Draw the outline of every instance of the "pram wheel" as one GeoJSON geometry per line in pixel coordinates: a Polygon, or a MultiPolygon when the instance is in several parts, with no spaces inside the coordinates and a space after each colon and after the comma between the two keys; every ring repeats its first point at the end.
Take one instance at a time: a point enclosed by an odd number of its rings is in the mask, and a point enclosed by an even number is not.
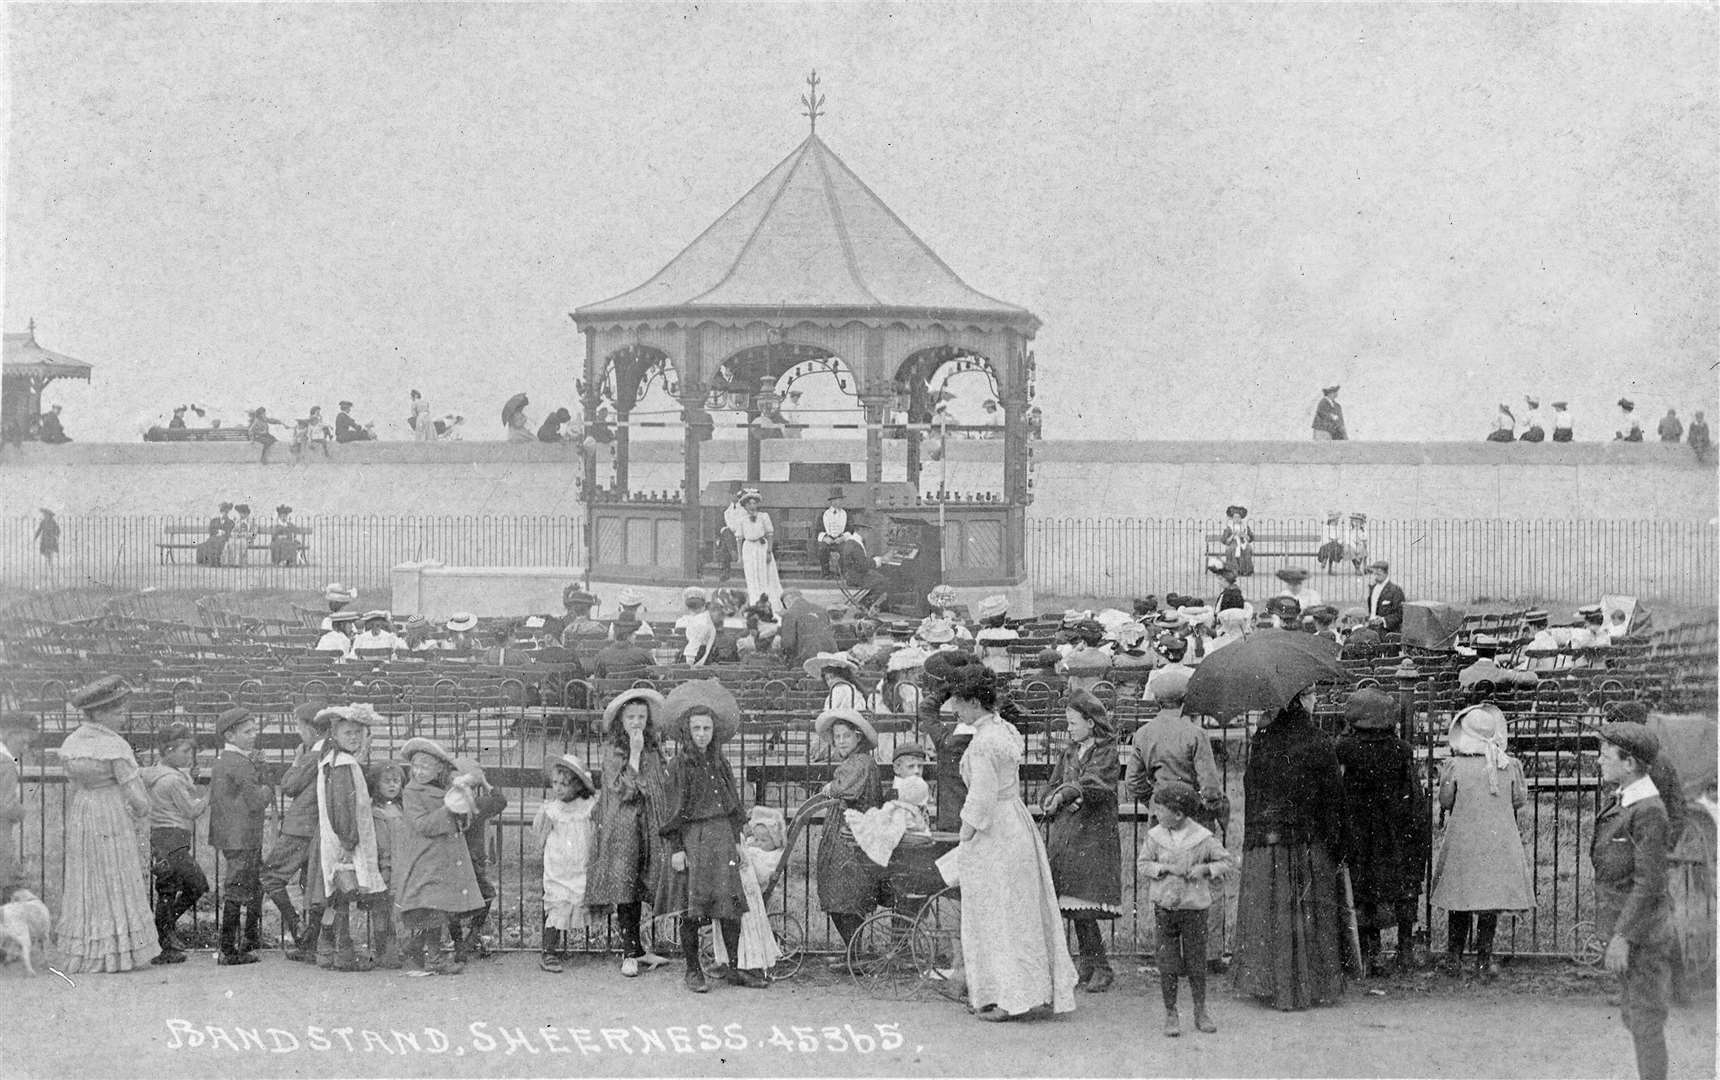
{"type": "Polygon", "coordinates": [[[914,920],[893,911],[879,911],[868,917],[856,931],[848,946],[847,959],[850,972],[856,985],[873,997],[898,1000],[914,997],[920,982],[920,971],[915,962],[917,925],[914,920]]]}
{"type": "Polygon", "coordinates": [[[771,930],[777,941],[781,954],[777,962],[770,968],[769,975],[773,981],[791,978],[798,974],[804,961],[805,943],[801,924],[797,918],[786,912],[771,912],[768,917],[771,930]]]}
{"type": "Polygon", "coordinates": [[[931,896],[922,904],[914,921],[916,930],[912,939],[915,964],[923,981],[942,995],[960,1001],[966,999],[966,984],[961,945],[961,912],[958,887],[949,887],[931,896]]]}

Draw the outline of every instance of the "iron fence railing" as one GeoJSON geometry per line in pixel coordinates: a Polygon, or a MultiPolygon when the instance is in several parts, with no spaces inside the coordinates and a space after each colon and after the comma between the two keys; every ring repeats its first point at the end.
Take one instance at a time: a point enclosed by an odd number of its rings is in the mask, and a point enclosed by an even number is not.
{"type": "MultiPolygon", "coordinates": [[[[329,699],[374,700],[384,720],[373,732],[373,761],[395,755],[408,736],[427,735],[480,762],[508,800],[508,810],[483,825],[490,873],[499,893],[490,930],[502,948],[536,948],[541,928],[541,854],[529,826],[543,792],[542,763],[572,752],[597,770],[604,750],[596,710],[438,703],[435,691],[405,702],[385,673],[306,684],[329,699]]],[[[1531,795],[1527,831],[1535,869],[1536,907],[1502,919],[1498,949],[1502,955],[1580,955],[1591,931],[1592,875],[1587,849],[1600,799],[1593,728],[1605,701],[1547,705],[1532,699],[1508,706],[1514,751],[1524,763],[1531,795]]],[[[39,748],[25,755],[21,766],[26,816],[20,855],[27,880],[56,911],[65,867],[65,823],[71,794],[54,749],[77,722],[60,681],[29,685],[13,684],[14,703],[44,713],[45,729],[39,748]]],[[[813,756],[804,716],[757,714],[726,750],[740,775],[743,800],[781,807],[789,817],[816,792],[831,767],[813,756]]],[[[790,870],[768,904],[812,951],[832,951],[837,939],[817,906],[816,861],[817,827],[805,830],[786,856],[790,870]]],[[[1110,926],[1113,950],[1143,955],[1152,949],[1153,919],[1134,861],[1149,824],[1145,809],[1125,799],[1120,809],[1123,916],[1110,926]]],[[[212,710],[222,703],[211,687],[184,680],[128,718],[123,730],[147,764],[156,732],[175,721],[207,734],[212,710]]],[[[1439,831],[1433,786],[1453,708],[1428,689],[1397,689],[1408,696],[1413,719],[1405,730],[1425,771],[1437,848],[1439,831]]],[[[274,688],[229,679],[225,699],[247,701],[265,723],[261,747],[270,764],[284,767],[298,747],[288,703],[274,688]]],[[[1249,724],[1237,723],[1208,729],[1232,808],[1222,839],[1240,855],[1249,724]]],[[[1060,749],[1060,708],[1048,705],[1030,711],[1022,793],[1033,808],[1060,749]]],[[[616,943],[606,927],[588,932],[582,946],[589,951],[609,951],[616,943]]],[[[1317,719],[1329,732],[1341,730],[1341,700],[1322,705],[1317,719]]],[[[216,853],[200,842],[196,853],[213,884],[221,881],[216,853]]],[[[1444,941],[1444,920],[1425,907],[1429,943],[1437,950],[1444,941]]],[[[196,916],[206,932],[220,898],[213,893],[196,916]]],[[[1232,944],[1237,884],[1233,877],[1226,886],[1232,944]]],[[[206,777],[214,756],[205,736],[201,764],[206,777]]],[[[880,719],[883,728],[905,729],[906,717],[880,719]]],[[[560,698],[586,701],[570,685],[560,698]]],[[[273,836],[276,806],[267,833],[273,836]]]]}
{"type": "MultiPolygon", "coordinates": [[[[1634,595],[1647,603],[1712,605],[1717,590],[1717,534],[1714,522],[1670,520],[1436,520],[1372,520],[1367,541],[1368,557],[1389,560],[1393,577],[1415,598],[1471,602],[1597,597],[1606,592],[1634,595]]],[[[1029,577],[1037,593],[1065,597],[1127,597],[1176,591],[1201,595],[1217,592],[1206,562],[1219,522],[1197,519],[1103,518],[1029,518],[1029,577]]],[[[1328,603],[1364,603],[1368,579],[1346,562],[1328,574],[1312,556],[1320,544],[1320,525],[1308,521],[1250,520],[1258,539],[1255,558],[1256,576],[1269,581],[1275,571],[1295,564],[1315,572],[1309,583],[1328,603]]]]}

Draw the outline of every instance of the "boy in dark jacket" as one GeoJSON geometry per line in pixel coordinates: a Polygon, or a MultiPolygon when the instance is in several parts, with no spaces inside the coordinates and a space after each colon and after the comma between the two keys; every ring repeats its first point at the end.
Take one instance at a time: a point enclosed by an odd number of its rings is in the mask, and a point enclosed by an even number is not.
{"type": "Polygon", "coordinates": [[[303,926],[286,890],[292,878],[303,875],[312,843],[318,831],[318,805],[315,780],[318,756],[329,730],[329,716],[322,716],[323,702],[303,704],[294,710],[302,745],[294,761],[281,776],[280,791],[292,800],[280,823],[280,830],[260,875],[260,889],[279,911],[284,931],[294,940],[287,959],[314,963],[323,912],[308,905],[303,926]]]}
{"type": "Polygon", "coordinates": [[[180,917],[192,908],[208,890],[208,880],[191,854],[194,822],[208,810],[209,794],[198,792],[195,785],[196,738],[188,726],[174,723],[161,734],[158,744],[158,763],[141,770],[140,776],[150,799],[150,842],[156,902],[155,921],[161,952],[150,962],[156,966],[185,962],[186,955],[173,932],[180,917]]]}
{"type": "Polygon", "coordinates": [[[209,843],[221,852],[224,868],[219,965],[249,964],[257,962],[261,909],[260,873],[264,812],[274,795],[271,787],[260,778],[256,743],[261,724],[242,706],[221,713],[216,725],[216,735],[225,743],[214,767],[210,800],[209,843]],[[242,941],[239,923],[241,907],[245,918],[242,941]]]}

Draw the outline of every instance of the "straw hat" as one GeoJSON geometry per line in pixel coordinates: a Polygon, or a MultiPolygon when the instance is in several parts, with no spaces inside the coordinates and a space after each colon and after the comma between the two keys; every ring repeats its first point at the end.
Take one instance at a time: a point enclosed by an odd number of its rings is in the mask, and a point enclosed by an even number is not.
{"type": "Polygon", "coordinates": [[[615,696],[605,708],[603,718],[603,730],[612,734],[618,730],[621,712],[626,704],[636,701],[643,702],[648,706],[650,722],[661,723],[666,711],[666,704],[664,696],[654,689],[640,687],[627,690],[615,696]]]}
{"type": "Polygon", "coordinates": [[[618,593],[618,604],[622,607],[636,607],[642,605],[644,601],[644,595],[635,587],[625,587],[618,593]]]}
{"type": "Polygon", "coordinates": [[[1287,567],[1276,572],[1276,577],[1288,583],[1296,584],[1308,579],[1310,575],[1308,570],[1298,567],[1287,567]]]}
{"type": "Polygon", "coordinates": [[[86,713],[118,703],[130,695],[132,690],[128,683],[120,676],[107,676],[77,688],[69,696],[70,703],[86,713]]]}
{"type": "Polygon", "coordinates": [[[587,790],[595,792],[596,788],[590,773],[580,761],[572,754],[564,754],[547,762],[546,774],[553,775],[553,769],[558,766],[566,768],[583,783],[587,790]]]}
{"type": "Polygon", "coordinates": [[[454,632],[462,632],[469,631],[475,628],[477,624],[476,616],[468,612],[461,612],[451,615],[446,624],[448,630],[454,632]]]}
{"type": "Polygon", "coordinates": [[[932,589],[927,595],[928,603],[934,607],[945,608],[954,606],[957,601],[957,595],[953,587],[946,584],[940,584],[932,589]]]}
{"type": "Polygon", "coordinates": [[[874,726],[859,712],[851,708],[826,709],[816,718],[814,728],[819,737],[827,741],[831,741],[833,727],[838,721],[846,723],[856,729],[865,741],[867,750],[878,746],[878,734],[874,726]]]}
{"type": "Polygon", "coordinates": [[[358,593],[357,588],[350,588],[341,583],[336,582],[326,585],[323,598],[328,602],[340,602],[349,603],[357,599],[358,593]]]}
{"type": "Polygon", "coordinates": [[[1004,627],[987,627],[978,631],[975,639],[978,644],[992,646],[1003,646],[1018,640],[1020,636],[1018,632],[1012,629],[1004,627]]]}
{"type": "Polygon", "coordinates": [[[847,655],[840,653],[827,653],[821,652],[803,662],[803,670],[812,678],[821,678],[824,671],[829,668],[841,668],[851,679],[857,674],[858,668],[855,662],[847,655]]]}
{"type": "Polygon", "coordinates": [[[740,724],[740,710],[735,695],[714,678],[682,683],[673,688],[664,700],[666,718],[665,726],[676,741],[686,744],[691,742],[686,720],[687,715],[692,711],[702,709],[710,712],[714,718],[713,746],[726,741],[738,732],[740,724]]]}
{"type": "Polygon", "coordinates": [[[916,635],[919,640],[928,644],[939,645],[953,642],[956,636],[954,627],[948,622],[941,619],[937,619],[921,627],[916,635]]]}
{"type": "Polygon", "coordinates": [[[418,753],[427,753],[450,767],[456,767],[456,761],[452,754],[438,741],[425,737],[414,737],[407,740],[400,750],[400,757],[408,762],[418,753]]]}
{"type": "Polygon", "coordinates": [[[380,609],[374,609],[364,613],[362,617],[362,621],[367,623],[376,620],[390,621],[391,616],[388,611],[380,609]]]}
{"type": "Polygon", "coordinates": [[[977,606],[975,613],[977,618],[982,619],[996,618],[1007,614],[1008,608],[1008,596],[1001,594],[983,598],[977,606]]]}

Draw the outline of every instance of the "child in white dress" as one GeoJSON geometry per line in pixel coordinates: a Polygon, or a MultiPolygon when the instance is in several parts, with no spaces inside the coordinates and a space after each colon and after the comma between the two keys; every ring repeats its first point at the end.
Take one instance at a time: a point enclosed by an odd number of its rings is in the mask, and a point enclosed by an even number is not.
{"type": "Polygon", "coordinates": [[[570,953],[570,932],[590,925],[586,902],[587,872],[593,831],[594,787],[589,772],[571,755],[564,755],[549,763],[550,794],[534,816],[533,830],[543,843],[543,885],[544,923],[539,969],[551,973],[560,973],[570,953]]]}
{"type": "MultiPolygon", "coordinates": [[[[756,806],[751,810],[739,849],[746,871],[741,874],[742,891],[749,908],[740,921],[739,962],[736,966],[741,970],[769,972],[784,955],[769,922],[763,891],[785,853],[786,825],[783,813],[779,808],[756,806]]],[[[720,964],[730,963],[721,934],[712,934],[715,959],[720,964]]]]}

